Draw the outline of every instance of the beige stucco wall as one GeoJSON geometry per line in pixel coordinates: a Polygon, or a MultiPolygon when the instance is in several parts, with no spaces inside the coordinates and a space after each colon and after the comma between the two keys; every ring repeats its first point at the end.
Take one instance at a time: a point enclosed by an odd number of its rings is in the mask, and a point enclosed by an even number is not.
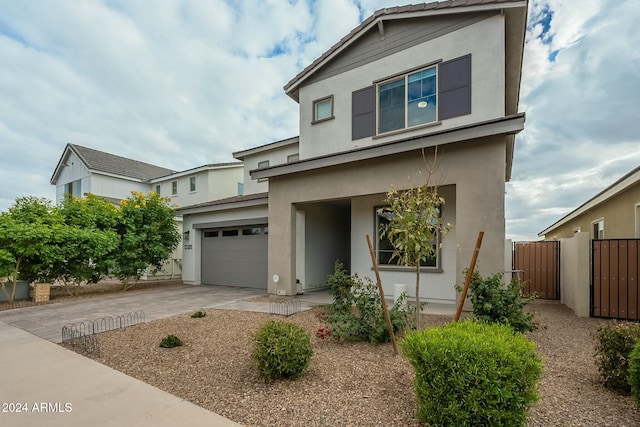
{"type": "Polygon", "coordinates": [[[593,222],[602,219],[604,220],[604,238],[632,238],[636,237],[636,207],[640,202],[640,183],[637,184],[609,199],[597,206],[571,220],[559,227],[551,230],[543,236],[548,239],[570,238],[574,233],[574,229],[579,228],[593,239],[593,222]]]}
{"type": "MultiPolygon", "coordinates": [[[[445,241],[451,256],[455,253],[455,267],[448,267],[440,274],[430,273],[425,280],[437,287],[448,286],[451,290],[456,283],[463,283],[462,271],[469,265],[479,230],[485,231],[485,236],[477,267],[484,275],[504,270],[504,247],[505,231],[504,208],[504,179],[506,144],[504,137],[490,137],[440,147],[440,164],[434,179],[442,186],[455,186],[455,230],[445,241]]],[[[295,291],[296,247],[296,203],[368,196],[386,193],[392,184],[399,188],[406,188],[408,176],[425,169],[420,151],[413,152],[306,172],[271,178],[269,198],[269,292],[275,292],[275,285],[271,279],[276,273],[279,277],[278,289],[284,289],[289,295],[295,291]]],[[[358,271],[364,275],[371,275],[370,265],[366,270],[357,263],[367,252],[366,246],[354,245],[355,240],[365,239],[365,235],[352,237],[352,264],[365,271],[358,271]]],[[[393,283],[384,283],[386,292],[392,293],[393,283]]],[[[407,284],[414,283],[409,272],[405,275],[407,284]]],[[[427,151],[427,158],[432,159],[431,151],[427,151]]]]}
{"type": "Polygon", "coordinates": [[[504,16],[498,15],[412,47],[329,78],[301,87],[299,92],[300,116],[300,158],[304,159],[387,142],[394,137],[351,139],[351,92],[370,86],[373,81],[397,74],[439,60],[445,61],[472,53],[472,113],[447,120],[427,129],[408,131],[403,135],[408,137],[442,130],[495,118],[504,117],[505,71],[504,48],[505,44],[504,27],[504,16]],[[312,125],[313,101],[330,95],[334,96],[334,119],[312,125]]]}
{"type": "Polygon", "coordinates": [[[271,149],[259,152],[255,154],[246,156],[243,160],[244,164],[244,194],[254,194],[269,191],[269,185],[268,180],[259,181],[251,178],[250,171],[258,168],[258,164],[263,161],[269,161],[269,166],[273,166],[277,165],[286,164],[288,156],[291,155],[298,154],[299,148],[297,143],[274,149],[271,149]]]}
{"type": "Polygon", "coordinates": [[[574,311],[575,314],[580,317],[589,317],[590,313],[590,269],[589,258],[590,242],[589,233],[581,232],[575,234],[573,237],[560,239],[560,290],[561,302],[574,311]]]}

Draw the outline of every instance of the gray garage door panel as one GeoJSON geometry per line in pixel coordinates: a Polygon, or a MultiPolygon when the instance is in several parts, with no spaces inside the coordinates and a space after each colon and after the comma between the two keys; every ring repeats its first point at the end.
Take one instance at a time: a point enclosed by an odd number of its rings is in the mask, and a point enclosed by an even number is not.
{"type": "Polygon", "coordinates": [[[203,237],[202,242],[202,284],[236,286],[267,289],[267,234],[262,235],[203,237]]]}

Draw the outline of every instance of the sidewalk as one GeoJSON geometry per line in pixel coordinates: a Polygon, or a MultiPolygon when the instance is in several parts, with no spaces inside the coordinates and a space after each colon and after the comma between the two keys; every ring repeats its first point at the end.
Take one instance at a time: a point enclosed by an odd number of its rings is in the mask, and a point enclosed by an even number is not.
{"type": "Polygon", "coordinates": [[[96,426],[144,426],[171,427],[179,425],[224,427],[241,426],[236,423],[193,404],[27,332],[0,321],[0,359],[2,363],[0,373],[0,425],[6,427],[68,426],[73,427],[96,426]]]}

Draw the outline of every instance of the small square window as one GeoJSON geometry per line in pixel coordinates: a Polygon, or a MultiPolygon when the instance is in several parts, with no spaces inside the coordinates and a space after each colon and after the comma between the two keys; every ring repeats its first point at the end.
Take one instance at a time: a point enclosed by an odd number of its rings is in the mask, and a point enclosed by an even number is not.
{"type": "Polygon", "coordinates": [[[334,118],[333,113],[333,95],[320,99],[313,102],[313,123],[328,120],[334,118]]]}
{"type": "Polygon", "coordinates": [[[297,152],[296,154],[288,155],[287,158],[287,163],[297,162],[299,159],[299,155],[297,152]]]}
{"type": "Polygon", "coordinates": [[[196,176],[192,176],[189,181],[190,183],[190,192],[195,192],[196,190],[196,176]]]}
{"type": "Polygon", "coordinates": [[[178,181],[173,181],[171,182],[172,192],[172,196],[176,196],[178,193],[178,181]]]}

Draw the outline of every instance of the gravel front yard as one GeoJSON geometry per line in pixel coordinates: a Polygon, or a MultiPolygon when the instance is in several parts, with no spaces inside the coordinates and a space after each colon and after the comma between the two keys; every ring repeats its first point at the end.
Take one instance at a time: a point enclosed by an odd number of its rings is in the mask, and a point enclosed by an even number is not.
{"type": "MultiPolygon", "coordinates": [[[[292,315],[287,320],[300,324],[312,334],[315,353],[307,373],[295,381],[265,382],[250,361],[251,344],[250,336],[267,319],[277,317],[258,313],[218,310],[208,310],[206,318],[192,319],[188,313],[170,318],[99,335],[102,355],[99,361],[127,374],[240,423],[251,426],[416,426],[420,425],[415,419],[416,404],[413,394],[413,372],[404,356],[394,357],[391,344],[372,347],[367,343],[340,344],[332,340],[321,340],[315,337],[315,330],[324,324],[315,317],[317,310],[292,315]],[[159,341],[170,333],[184,340],[185,346],[171,349],[159,348],[159,341]]],[[[540,384],[541,400],[532,409],[529,426],[640,426],[640,414],[631,397],[623,397],[607,390],[600,383],[593,356],[594,348],[591,334],[603,320],[577,318],[565,307],[555,302],[537,301],[530,306],[543,328],[529,335],[536,342],[545,367],[544,377],[540,384]]],[[[432,326],[448,322],[450,317],[424,315],[424,324],[432,326]]]]}

